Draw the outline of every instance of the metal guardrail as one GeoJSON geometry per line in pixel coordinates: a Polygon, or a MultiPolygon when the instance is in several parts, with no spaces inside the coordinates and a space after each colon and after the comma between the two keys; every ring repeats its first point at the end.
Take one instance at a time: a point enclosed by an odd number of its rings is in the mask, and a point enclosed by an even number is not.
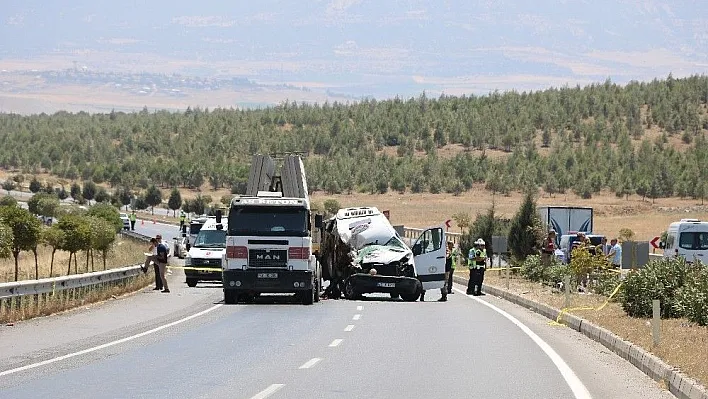
{"type": "Polygon", "coordinates": [[[74,275],[51,278],[4,283],[0,284],[0,300],[15,297],[52,293],[63,290],[88,287],[118,281],[137,276],[141,273],[140,264],[104,271],[78,274],[74,275]]]}
{"type": "MultiPolygon", "coordinates": [[[[42,302],[46,302],[57,297],[62,302],[82,297],[84,293],[96,287],[102,287],[116,285],[128,280],[133,279],[142,274],[139,264],[103,271],[94,272],[51,278],[4,283],[0,283],[0,318],[6,313],[14,309],[21,309],[28,303],[39,309],[42,302]]],[[[149,241],[150,237],[131,231],[123,231],[121,235],[144,241],[149,241]]]]}

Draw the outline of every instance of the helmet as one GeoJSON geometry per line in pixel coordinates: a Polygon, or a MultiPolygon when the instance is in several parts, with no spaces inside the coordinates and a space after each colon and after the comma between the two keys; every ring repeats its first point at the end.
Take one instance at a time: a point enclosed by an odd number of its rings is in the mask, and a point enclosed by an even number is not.
{"type": "Polygon", "coordinates": [[[476,243],[474,244],[479,245],[485,245],[484,239],[480,238],[474,242],[476,243]]]}

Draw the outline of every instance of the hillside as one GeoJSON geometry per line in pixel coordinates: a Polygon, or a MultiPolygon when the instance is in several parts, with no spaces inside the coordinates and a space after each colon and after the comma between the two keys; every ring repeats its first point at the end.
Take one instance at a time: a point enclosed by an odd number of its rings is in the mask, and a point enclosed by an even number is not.
{"type": "Polygon", "coordinates": [[[503,193],[539,186],[551,194],[573,191],[586,199],[606,188],[620,196],[633,193],[654,198],[675,196],[705,198],[708,172],[707,112],[708,78],[702,75],[678,80],[670,76],[664,80],[618,86],[609,81],[584,87],[555,89],[529,93],[506,92],[483,96],[394,99],[385,101],[370,100],[348,105],[337,104],[309,105],[290,103],[260,110],[192,109],[180,113],[154,112],[96,114],[0,115],[0,167],[28,174],[47,172],[66,180],[87,180],[130,189],[145,189],[150,183],[165,187],[237,187],[245,181],[251,154],[296,151],[307,153],[306,166],[311,189],[330,193],[399,191],[461,193],[482,182],[488,190],[503,193]]]}

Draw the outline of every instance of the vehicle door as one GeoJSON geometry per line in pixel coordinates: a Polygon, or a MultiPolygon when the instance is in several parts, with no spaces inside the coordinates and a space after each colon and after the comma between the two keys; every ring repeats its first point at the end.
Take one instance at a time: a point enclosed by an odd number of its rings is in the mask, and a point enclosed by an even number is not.
{"type": "Polygon", "coordinates": [[[414,256],[414,262],[417,276],[422,283],[424,290],[443,288],[445,281],[446,241],[445,230],[443,227],[433,227],[423,231],[415,242],[412,248],[414,256]]]}

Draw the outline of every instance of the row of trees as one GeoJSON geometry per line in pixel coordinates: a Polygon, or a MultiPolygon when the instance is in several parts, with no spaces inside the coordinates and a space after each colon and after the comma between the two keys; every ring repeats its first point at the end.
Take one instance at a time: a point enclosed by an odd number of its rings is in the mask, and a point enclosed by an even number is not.
{"type": "MultiPolygon", "coordinates": [[[[621,196],[633,193],[656,197],[675,195],[702,198],[708,190],[704,183],[708,169],[708,144],[703,136],[707,128],[708,77],[700,75],[678,80],[671,77],[647,83],[633,82],[623,87],[609,81],[584,87],[567,87],[529,93],[508,92],[479,96],[397,99],[384,101],[368,100],[352,104],[309,105],[286,102],[279,106],[255,110],[188,110],[182,113],[154,112],[96,114],[59,112],[53,115],[22,116],[10,114],[0,115],[0,167],[21,170],[32,175],[45,170],[64,179],[106,183],[115,188],[148,190],[151,186],[200,188],[205,183],[214,188],[229,187],[239,192],[247,178],[251,154],[300,151],[310,155],[306,160],[309,189],[338,193],[353,191],[372,192],[398,191],[461,192],[471,189],[473,183],[485,182],[487,189],[503,193],[532,186],[543,186],[550,195],[572,190],[587,198],[602,189],[610,189],[621,196]],[[452,145],[461,150],[454,156],[443,156],[440,149],[452,145]],[[490,148],[510,153],[504,157],[488,157],[490,148]],[[684,142],[685,151],[679,151],[669,142],[684,142]]],[[[90,191],[80,193],[89,201],[90,191]]]]}
{"type": "Polygon", "coordinates": [[[14,257],[15,282],[19,277],[19,260],[21,252],[30,252],[34,255],[35,269],[35,278],[40,278],[37,252],[38,246],[45,245],[52,249],[49,276],[53,275],[55,254],[59,250],[69,252],[67,275],[71,273],[71,262],[74,261],[74,273],[78,273],[78,253],[82,251],[86,253],[86,271],[94,270],[94,252],[100,254],[104,270],[106,269],[106,260],[114,244],[117,232],[123,227],[118,210],[109,204],[98,204],[84,211],[75,207],[63,214],[58,222],[50,227],[43,225],[37,217],[36,213],[47,212],[51,209],[59,210],[59,199],[51,194],[41,193],[36,195],[28,202],[29,210],[20,208],[14,198],[7,196],[0,199],[0,257],[14,257]]]}

